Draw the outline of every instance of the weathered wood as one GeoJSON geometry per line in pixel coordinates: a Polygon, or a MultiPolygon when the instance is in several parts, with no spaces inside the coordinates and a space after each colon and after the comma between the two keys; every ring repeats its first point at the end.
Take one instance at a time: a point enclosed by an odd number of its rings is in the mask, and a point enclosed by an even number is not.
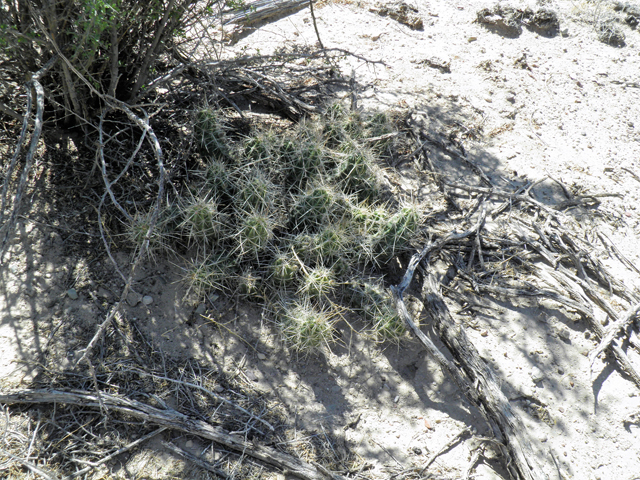
{"type": "Polygon", "coordinates": [[[278,18],[286,14],[294,13],[304,8],[309,4],[309,0],[259,0],[251,3],[245,3],[243,7],[223,12],[223,25],[234,24],[246,26],[261,22],[274,17],[278,18]]]}
{"type": "Polygon", "coordinates": [[[434,329],[454,358],[453,362],[449,361],[417,326],[408,313],[403,298],[404,292],[411,282],[416,268],[430,252],[441,248],[448,242],[477,235],[484,224],[487,209],[483,206],[479,219],[473,228],[460,234],[453,233],[438,241],[425,246],[422,251],[414,255],[400,284],[392,288],[398,310],[408,326],[427,350],[451,377],[470,402],[477,406],[491,427],[498,441],[504,444],[509,457],[507,467],[514,476],[523,480],[542,480],[547,478],[537,462],[521,420],[511,407],[491,369],[481,357],[461,326],[454,321],[439,292],[438,282],[432,274],[427,274],[423,288],[423,301],[426,311],[433,323],[434,329]]]}
{"type": "MultiPolygon", "coordinates": [[[[100,399],[96,393],[80,390],[63,391],[59,390],[23,390],[7,394],[0,394],[0,404],[34,404],[49,403],[68,404],[96,408],[104,408],[126,414],[150,423],[181,431],[202,437],[220,444],[236,452],[250,456],[268,465],[282,469],[293,475],[305,480],[327,480],[328,476],[320,469],[302,460],[269,447],[259,445],[245,440],[241,436],[233,435],[221,428],[183,414],[172,409],[159,409],[138,401],[105,393],[100,393],[100,399]]],[[[331,473],[334,480],[346,480],[345,477],[331,473]]]]}
{"type": "Polygon", "coordinates": [[[523,424],[518,415],[513,411],[507,398],[501,390],[498,382],[492,370],[480,356],[476,348],[468,338],[464,330],[452,317],[439,292],[439,285],[433,275],[428,275],[423,286],[423,300],[426,312],[433,322],[433,326],[439,337],[451,353],[458,368],[463,371],[469,385],[465,392],[470,401],[478,407],[495,431],[497,429],[500,433],[497,437],[503,440],[514,463],[520,478],[528,480],[539,480],[547,478],[537,463],[523,424]]]}
{"type": "MultiPolygon", "coordinates": [[[[635,369],[622,349],[614,338],[609,343],[606,349],[612,353],[618,365],[628,376],[635,384],[640,389],[640,375],[635,369]]],[[[570,296],[579,303],[583,297],[577,277],[567,270],[563,268],[549,273],[566,288],[570,296]]],[[[603,340],[606,335],[604,328],[599,322],[592,312],[581,311],[591,330],[595,334],[599,340],[603,340]]]]}
{"type": "Polygon", "coordinates": [[[617,335],[626,329],[634,320],[634,319],[640,315],[640,302],[627,310],[624,316],[613,322],[607,329],[604,334],[598,347],[589,354],[591,361],[591,369],[597,357],[605,350],[610,347],[617,335]]]}

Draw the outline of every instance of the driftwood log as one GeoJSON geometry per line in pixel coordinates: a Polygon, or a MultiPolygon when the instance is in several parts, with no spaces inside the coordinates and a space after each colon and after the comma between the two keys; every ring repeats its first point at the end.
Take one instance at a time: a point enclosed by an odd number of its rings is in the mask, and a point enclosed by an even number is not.
{"type": "Polygon", "coordinates": [[[8,394],[0,394],[0,404],[10,405],[15,404],[38,404],[42,403],[69,404],[108,410],[125,414],[152,424],[180,431],[213,441],[235,452],[249,456],[263,463],[305,480],[347,480],[343,476],[327,472],[324,468],[316,466],[270,447],[258,445],[237,435],[233,435],[221,428],[183,414],[173,409],[160,409],[138,401],[102,392],[98,394],[82,390],[66,390],[23,390],[8,394]]]}

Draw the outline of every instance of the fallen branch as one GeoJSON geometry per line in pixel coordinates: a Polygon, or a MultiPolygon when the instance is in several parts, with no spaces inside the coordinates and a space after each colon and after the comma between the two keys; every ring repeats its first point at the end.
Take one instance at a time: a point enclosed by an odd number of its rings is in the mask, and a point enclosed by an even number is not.
{"type": "Polygon", "coordinates": [[[213,473],[219,477],[225,480],[231,478],[221,470],[215,467],[212,464],[181,448],[170,442],[162,442],[163,446],[171,451],[175,454],[193,463],[199,467],[203,469],[213,473]]]}
{"type": "Polygon", "coordinates": [[[434,327],[440,338],[452,354],[459,369],[463,371],[467,382],[467,396],[480,410],[491,426],[498,439],[505,444],[519,478],[529,480],[546,478],[537,464],[535,457],[521,420],[511,408],[509,401],[501,390],[493,372],[480,356],[477,350],[464,331],[453,319],[438,290],[438,284],[433,275],[428,275],[424,282],[423,293],[425,309],[434,323],[434,327]]]}
{"type": "MultiPolygon", "coordinates": [[[[640,389],[640,374],[637,373],[624,352],[615,342],[615,337],[610,343],[608,347],[620,367],[632,380],[640,389]]],[[[579,286],[575,281],[575,275],[572,279],[564,272],[554,271],[550,274],[563,285],[567,290],[572,298],[577,302],[582,302],[584,297],[580,291],[579,286]]],[[[603,327],[595,317],[592,312],[587,309],[583,309],[580,313],[582,313],[584,318],[587,320],[591,330],[601,341],[605,336],[605,332],[603,327]]]]}
{"type": "Polygon", "coordinates": [[[0,245],[0,264],[2,264],[4,255],[8,240],[13,232],[21,204],[22,196],[24,192],[42,131],[43,123],[45,91],[39,81],[53,66],[58,59],[58,55],[54,55],[40,70],[33,74],[30,80],[26,85],[27,101],[27,110],[25,115],[21,132],[15,152],[11,160],[9,168],[5,175],[5,181],[2,192],[2,201],[0,207],[0,232],[4,231],[0,245]],[[34,128],[22,171],[18,183],[11,213],[7,222],[3,224],[6,201],[8,193],[8,189],[22,146],[26,139],[26,133],[33,102],[32,95],[32,88],[36,94],[36,111],[34,128]]]}
{"type": "MultiPolygon", "coordinates": [[[[218,443],[233,451],[249,456],[266,464],[283,470],[304,480],[327,480],[327,476],[318,468],[300,459],[266,446],[262,446],[232,434],[220,427],[214,426],[201,420],[190,417],[172,409],[166,409],[162,410],[138,401],[102,392],[99,395],[82,390],[61,391],[57,390],[22,390],[8,394],[0,394],[0,404],[34,404],[49,403],[78,405],[85,407],[100,408],[101,405],[108,410],[125,414],[149,423],[195,435],[218,443]]],[[[346,480],[343,476],[332,474],[333,478],[340,480],[346,480]]]]}
{"type": "Polygon", "coordinates": [[[640,302],[627,310],[626,314],[610,325],[605,332],[598,347],[589,354],[590,360],[590,364],[591,370],[597,357],[605,350],[609,348],[618,334],[629,326],[640,313],[640,302]]]}
{"type": "Polygon", "coordinates": [[[40,476],[45,480],[59,480],[58,476],[37,466],[25,459],[12,454],[4,449],[0,449],[0,454],[8,457],[12,459],[12,460],[21,464],[27,468],[32,472],[40,476]]]}
{"type": "Polygon", "coordinates": [[[280,17],[286,14],[291,14],[304,8],[309,4],[309,0],[257,0],[257,1],[245,4],[245,6],[239,9],[235,9],[231,11],[223,12],[223,16],[226,17],[223,21],[223,25],[234,24],[239,24],[247,26],[266,20],[273,17],[280,17]]]}
{"type": "Polygon", "coordinates": [[[464,437],[472,433],[472,428],[466,427],[457,434],[450,440],[441,448],[436,452],[432,454],[420,471],[421,476],[438,457],[451,449],[455,445],[461,441],[464,437]]]}
{"type": "Polygon", "coordinates": [[[111,460],[121,454],[130,450],[149,439],[154,437],[166,430],[166,427],[159,427],[159,428],[119,449],[109,455],[102,458],[98,462],[93,462],[88,466],[64,478],[64,480],[70,480],[82,476],[91,470],[111,460]]]}
{"type": "Polygon", "coordinates": [[[403,300],[403,294],[411,282],[416,268],[431,251],[441,248],[448,242],[477,235],[484,224],[487,208],[483,205],[478,221],[474,227],[460,234],[450,234],[438,242],[430,243],[421,252],[414,255],[400,284],[392,288],[398,311],[411,330],[422,343],[425,348],[451,377],[472,404],[477,406],[491,427],[498,441],[504,443],[509,457],[507,467],[514,477],[524,480],[543,480],[545,476],[537,463],[529,441],[524,435],[524,426],[500,388],[498,382],[489,366],[482,359],[474,345],[469,341],[464,330],[453,319],[438,290],[438,282],[432,274],[427,274],[423,288],[423,301],[426,311],[433,322],[434,329],[454,357],[454,362],[449,361],[417,326],[409,315],[403,300]]]}

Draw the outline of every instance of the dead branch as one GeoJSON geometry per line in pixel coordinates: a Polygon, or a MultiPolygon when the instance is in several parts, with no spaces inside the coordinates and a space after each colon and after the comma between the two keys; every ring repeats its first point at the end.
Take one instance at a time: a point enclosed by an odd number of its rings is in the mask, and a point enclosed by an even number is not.
{"type": "Polygon", "coordinates": [[[228,479],[230,478],[226,473],[219,469],[214,466],[208,462],[185,450],[170,442],[163,441],[162,443],[164,447],[170,450],[177,455],[193,463],[199,467],[212,473],[223,479],[228,479]]]}
{"type": "Polygon", "coordinates": [[[0,449],[1,454],[10,458],[14,461],[19,463],[28,468],[32,472],[40,476],[45,480],[59,480],[59,477],[53,473],[35,465],[27,460],[19,457],[3,449],[0,449]]]}
{"type": "Polygon", "coordinates": [[[4,102],[0,101],[0,112],[1,112],[21,122],[25,121],[24,120],[24,116],[21,115],[14,110],[7,106],[4,102]]]}
{"type": "Polygon", "coordinates": [[[499,441],[504,443],[510,458],[508,467],[516,477],[525,480],[541,480],[545,478],[537,463],[529,441],[525,435],[525,428],[517,414],[512,410],[508,400],[502,392],[492,371],[480,356],[475,347],[468,339],[464,331],[453,319],[438,290],[438,283],[433,274],[426,273],[423,289],[423,303],[436,331],[453,356],[455,363],[449,361],[417,326],[410,317],[403,300],[403,293],[412,281],[415,270],[429,252],[440,248],[452,241],[477,235],[484,224],[487,208],[483,206],[478,221],[474,227],[460,234],[451,234],[438,242],[430,243],[420,252],[414,255],[400,284],[392,288],[398,310],[409,327],[422,343],[425,348],[447,372],[472,404],[478,407],[499,441]]]}
{"type": "Polygon", "coordinates": [[[455,445],[461,441],[465,436],[472,434],[472,428],[466,427],[457,434],[436,452],[432,454],[420,471],[421,476],[438,457],[451,449],[455,445]]]}
{"type": "MultiPolygon", "coordinates": [[[[302,460],[269,447],[259,445],[232,434],[221,428],[171,409],[162,410],[135,400],[101,392],[100,397],[105,408],[110,411],[114,411],[131,416],[149,423],[195,435],[218,443],[234,451],[251,457],[263,463],[283,470],[304,480],[327,480],[327,476],[318,468],[302,460]]],[[[95,408],[101,407],[98,395],[82,390],[63,391],[59,390],[23,390],[7,394],[0,394],[0,404],[24,404],[59,403],[95,408]]],[[[332,474],[338,480],[346,480],[342,475],[332,474]]]]}
{"type": "Polygon", "coordinates": [[[13,156],[7,173],[2,193],[2,204],[0,208],[0,233],[4,228],[4,233],[0,247],[0,264],[2,264],[7,242],[14,229],[27,181],[42,131],[44,108],[44,90],[39,81],[43,75],[52,68],[58,59],[58,55],[54,55],[41,69],[34,74],[26,85],[27,99],[27,111],[24,117],[23,127],[13,156]],[[36,93],[36,112],[34,128],[29,148],[26,154],[25,163],[19,180],[14,198],[13,207],[8,221],[3,224],[8,186],[23,144],[26,138],[26,131],[32,106],[32,88],[36,93]]]}
{"type": "Polygon", "coordinates": [[[250,25],[264,21],[270,18],[281,16],[288,13],[292,13],[305,7],[309,0],[258,0],[247,4],[242,9],[234,9],[231,11],[223,12],[223,25],[233,24],[250,25]]]}
{"type": "Polygon", "coordinates": [[[309,6],[313,24],[314,28],[318,41],[318,45],[319,45],[321,49],[324,49],[323,43],[322,43],[317,25],[316,18],[313,6],[313,0],[309,0],[309,6]]]}
{"type": "MultiPolygon", "coordinates": [[[[629,375],[638,388],[640,388],[640,376],[635,370],[622,349],[616,343],[614,338],[608,348],[611,352],[622,370],[629,375]]],[[[565,287],[571,297],[577,302],[584,302],[584,296],[581,292],[578,284],[574,281],[576,277],[571,278],[564,272],[555,271],[549,273],[565,287]]],[[[579,311],[587,321],[592,332],[594,332],[598,339],[602,340],[605,336],[604,329],[593,314],[592,309],[588,308],[583,308],[579,311]]]]}
{"type": "Polygon", "coordinates": [[[438,290],[438,283],[431,273],[425,280],[423,291],[425,308],[434,323],[434,327],[440,338],[451,352],[459,368],[464,372],[468,385],[468,397],[478,407],[490,424],[498,440],[504,442],[520,478],[529,480],[546,478],[538,465],[523,424],[519,417],[512,409],[508,400],[501,390],[493,372],[480,356],[475,347],[468,339],[465,332],[452,318],[438,290]]]}
{"type": "Polygon", "coordinates": [[[602,243],[608,250],[613,251],[614,255],[625,265],[629,268],[640,274],[640,269],[623,255],[612,241],[601,232],[597,232],[598,237],[602,243]]]}
{"type": "Polygon", "coordinates": [[[640,302],[627,310],[624,316],[611,324],[604,333],[600,343],[589,355],[591,360],[590,364],[592,369],[596,358],[605,350],[609,348],[616,337],[629,326],[640,313],[640,302]]]}
{"type": "Polygon", "coordinates": [[[270,423],[263,419],[254,415],[250,412],[236,404],[213,392],[199,385],[189,382],[181,381],[169,378],[169,377],[152,374],[137,368],[133,368],[132,370],[141,375],[145,376],[154,377],[152,378],[163,380],[197,389],[201,391],[219,402],[224,403],[242,412],[254,420],[258,421],[269,428],[272,432],[276,430],[270,423]]]}
{"type": "Polygon", "coordinates": [[[93,469],[109,461],[125,452],[129,451],[135,447],[156,436],[166,430],[166,427],[159,427],[159,428],[145,435],[110,454],[102,458],[96,462],[91,462],[90,465],[64,478],[64,480],[71,480],[81,476],[93,469]]]}

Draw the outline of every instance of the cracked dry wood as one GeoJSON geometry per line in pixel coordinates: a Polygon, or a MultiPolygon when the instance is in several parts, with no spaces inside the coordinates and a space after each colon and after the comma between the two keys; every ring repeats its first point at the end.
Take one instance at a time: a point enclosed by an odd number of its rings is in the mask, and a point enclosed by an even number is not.
{"type": "Polygon", "coordinates": [[[514,478],[525,480],[544,480],[548,478],[538,463],[521,420],[511,407],[508,400],[500,388],[497,380],[491,369],[480,356],[477,350],[464,331],[453,319],[439,292],[439,284],[432,274],[426,273],[422,293],[425,310],[433,323],[433,328],[454,358],[453,362],[449,361],[428,337],[417,326],[407,311],[403,297],[404,292],[410,284],[417,266],[432,252],[441,248],[452,240],[457,240],[477,235],[483,226],[487,210],[483,208],[478,220],[473,228],[459,234],[452,233],[440,240],[424,247],[422,251],[414,255],[400,284],[391,288],[396,301],[397,309],[410,329],[428,351],[451,377],[470,402],[478,408],[491,427],[498,441],[504,444],[509,457],[506,466],[514,478]]]}

